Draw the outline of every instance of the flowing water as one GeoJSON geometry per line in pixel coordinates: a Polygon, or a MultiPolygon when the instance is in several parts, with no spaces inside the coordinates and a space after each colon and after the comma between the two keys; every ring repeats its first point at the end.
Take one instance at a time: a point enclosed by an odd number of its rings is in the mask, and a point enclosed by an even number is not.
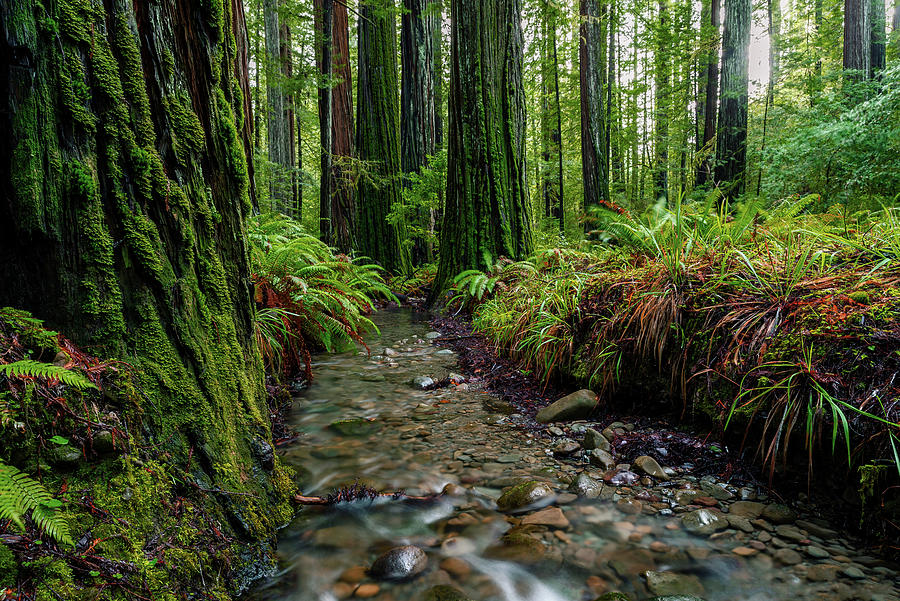
{"type": "MultiPolygon", "coordinates": [[[[381,491],[403,491],[413,497],[449,491],[430,503],[386,498],[305,509],[281,534],[278,547],[283,571],[252,594],[255,600],[327,601],[348,598],[370,598],[378,600],[571,601],[592,600],[609,591],[620,591],[637,600],[670,594],[691,594],[709,601],[807,599],[888,601],[900,599],[896,567],[868,553],[853,540],[814,516],[773,504],[761,491],[717,481],[714,474],[692,473],[690,465],[671,466],[671,481],[644,478],[628,485],[603,484],[591,499],[583,494],[594,485],[582,478],[581,497],[568,492],[569,484],[582,472],[600,481],[603,471],[590,465],[580,449],[562,460],[550,451],[568,439],[579,443],[586,424],[569,424],[561,437],[530,432],[515,425],[524,418],[481,390],[477,379],[426,392],[411,383],[418,375],[440,380],[457,370],[455,354],[432,344],[433,333],[422,315],[399,309],[375,315],[382,335],[369,338],[370,355],[363,351],[317,357],[314,384],[298,398],[287,422],[301,435],[282,455],[296,469],[303,494],[324,496],[356,481],[381,491]],[[380,554],[400,545],[414,545],[426,551],[428,565],[422,573],[405,581],[382,582],[365,571],[380,554]],[[500,513],[496,503],[504,488],[523,480],[545,481],[557,494],[519,513],[500,513]]],[[[631,424],[615,424],[625,432],[631,424]]]]}

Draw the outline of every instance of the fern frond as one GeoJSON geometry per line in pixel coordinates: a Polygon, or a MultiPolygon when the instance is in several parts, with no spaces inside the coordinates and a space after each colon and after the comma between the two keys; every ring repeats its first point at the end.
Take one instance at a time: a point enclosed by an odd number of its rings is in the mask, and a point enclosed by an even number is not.
{"type": "Polygon", "coordinates": [[[39,378],[58,381],[65,385],[84,390],[85,389],[98,388],[87,379],[84,375],[56,365],[30,360],[22,360],[11,363],[0,365],[0,375],[4,375],[10,378],[23,377],[39,378]]]}
{"type": "Polygon", "coordinates": [[[62,504],[52,497],[43,485],[17,469],[0,461],[0,519],[10,519],[20,527],[24,528],[23,518],[30,509],[32,518],[40,529],[62,543],[74,546],[68,522],[65,517],[55,510],[62,504]]]}

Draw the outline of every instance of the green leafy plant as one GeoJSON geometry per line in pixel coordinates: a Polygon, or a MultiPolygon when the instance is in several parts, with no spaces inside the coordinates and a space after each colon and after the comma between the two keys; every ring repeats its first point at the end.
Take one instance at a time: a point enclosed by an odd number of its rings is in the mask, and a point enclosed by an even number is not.
{"type": "Polygon", "coordinates": [[[74,546],[68,521],[58,510],[63,504],[49,494],[44,486],[16,468],[0,461],[0,519],[10,520],[24,530],[24,518],[30,510],[32,519],[39,529],[63,544],[74,546]]]}
{"type": "Polygon", "coordinates": [[[84,390],[98,388],[83,375],[56,365],[26,359],[6,364],[0,365],[0,374],[12,378],[25,377],[30,378],[39,378],[59,382],[65,385],[84,390]]]}

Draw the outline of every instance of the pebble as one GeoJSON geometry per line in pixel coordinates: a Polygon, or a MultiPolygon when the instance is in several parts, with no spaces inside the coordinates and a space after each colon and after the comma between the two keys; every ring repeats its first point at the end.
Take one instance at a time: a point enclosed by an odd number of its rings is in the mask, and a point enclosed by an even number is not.
{"type": "Polygon", "coordinates": [[[557,507],[548,507],[526,516],[522,519],[522,524],[543,525],[563,529],[567,528],[571,525],[561,509],[557,507]]]}
{"type": "Polygon", "coordinates": [[[358,598],[369,598],[374,597],[379,594],[380,590],[379,585],[373,583],[369,583],[360,585],[355,591],[354,596],[358,598]]]}
{"type": "Polygon", "coordinates": [[[470,574],[472,570],[471,566],[464,560],[457,557],[448,557],[440,562],[439,567],[450,574],[452,576],[458,579],[464,578],[470,574]]]}
{"type": "Polygon", "coordinates": [[[773,553],[772,555],[774,559],[785,565],[794,565],[799,564],[802,560],[802,556],[791,548],[782,548],[773,553]]]}

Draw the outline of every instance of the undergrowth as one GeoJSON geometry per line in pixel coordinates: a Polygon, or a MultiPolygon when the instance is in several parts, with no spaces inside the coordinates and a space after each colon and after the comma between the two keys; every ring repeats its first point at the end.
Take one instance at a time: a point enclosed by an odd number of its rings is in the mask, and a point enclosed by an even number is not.
{"type": "Polygon", "coordinates": [[[723,212],[713,196],[700,202],[659,205],[638,216],[616,206],[603,207],[591,216],[594,243],[580,250],[548,250],[522,263],[501,263],[489,274],[466,272],[458,276],[451,305],[473,309],[474,326],[545,381],[555,377],[571,377],[613,399],[618,389],[650,374],[660,374],[671,382],[667,396],[681,400],[685,412],[703,413],[722,426],[758,433],[760,457],[773,474],[777,462],[807,465],[811,474],[815,449],[840,450],[846,465],[891,465],[900,474],[897,450],[900,433],[900,347],[900,209],[848,214],[838,205],[823,214],[808,213],[818,197],[795,197],[769,207],[751,201],[723,212]],[[802,462],[793,451],[798,444],[806,451],[802,462]]]}

